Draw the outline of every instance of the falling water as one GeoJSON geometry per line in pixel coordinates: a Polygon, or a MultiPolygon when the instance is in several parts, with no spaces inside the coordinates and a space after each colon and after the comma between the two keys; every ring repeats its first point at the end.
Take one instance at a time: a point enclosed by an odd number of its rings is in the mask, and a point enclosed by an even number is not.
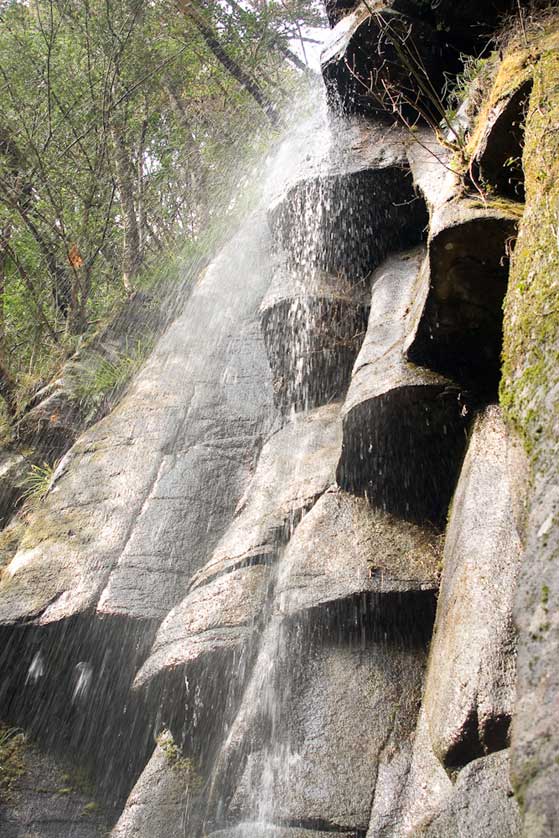
{"type": "MultiPolygon", "coordinates": [[[[39,543],[24,541],[6,574],[0,598],[0,618],[5,625],[3,655],[7,675],[0,689],[3,716],[28,728],[42,745],[87,767],[115,822],[136,779],[133,801],[153,791],[153,812],[166,811],[173,794],[181,795],[181,818],[172,829],[190,838],[226,830],[242,838],[257,838],[283,824],[364,834],[372,794],[367,759],[401,737],[396,716],[381,711],[379,690],[396,702],[395,684],[405,676],[411,685],[407,695],[417,696],[424,655],[423,628],[432,620],[430,595],[408,609],[414,629],[403,635],[368,593],[373,587],[366,563],[341,584],[345,594],[329,591],[320,607],[295,605],[300,592],[293,580],[299,565],[297,537],[304,522],[338,499],[335,474],[342,444],[340,408],[367,325],[371,271],[392,247],[410,244],[421,235],[422,203],[385,201],[370,173],[372,159],[385,168],[388,186],[400,176],[386,149],[400,140],[392,128],[375,129],[329,117],[319,96],[312,113],[296,124],[268,162],[259,204],[199,279],[187,301],[115,411],[85,433],[61,462],[43,508],[33,522],[39,543]],[[350,770],[340,769],[338,749],[343,741],[360,742],[350,770]],[[168,761],[177,789],[167,793],[156,779],[168,761]],[[336,720],[342,701],[351,717],[336,720]]],[[[141,807],[127,806],[111,835],[118,838],[154,829],[141,807]]]]}

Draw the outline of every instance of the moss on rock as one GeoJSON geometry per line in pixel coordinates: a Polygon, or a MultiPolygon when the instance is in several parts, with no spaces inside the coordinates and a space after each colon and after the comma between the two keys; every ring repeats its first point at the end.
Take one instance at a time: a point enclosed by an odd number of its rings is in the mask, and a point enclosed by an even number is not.
{"type": "Polygon", "coordinates": [[[503,375],[500,392],[501,403],[508,418],[522,434],[528,453],[537,458],[550,455],[549,441],[542,438],[544,427],[557,421],[557,404],[546,396],[559,382],[559,281],[559,51],[550,49],[543,52],[534,70],[534,86],[530,102],[525,134],[524,167],[526,183],[526,211],[520,224],[518,239],[512,259],[509,289],[505,302],[503,361],[503,375]]]}

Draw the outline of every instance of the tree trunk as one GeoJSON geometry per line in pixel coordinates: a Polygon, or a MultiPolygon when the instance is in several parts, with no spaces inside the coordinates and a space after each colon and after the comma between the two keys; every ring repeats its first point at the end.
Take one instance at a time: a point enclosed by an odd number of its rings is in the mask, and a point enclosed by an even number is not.
{"type": "Polygon", "coordinates": [[[216,58],[225,68],[252,97],[264,111],[273,126],[279,125],[279,118],[273,104],[257,83],[252,79],[248,75],[224,49],[213,31],[206,21],[202,12],[191,0],[176,0],[178,7],[183,14],[194,23],[208,47],[216,58]]]}
{"type": "Polygon", "coordinates": [[[133,290],[133,282],[141,267],[140,236],[134,198],[134,173],[130,161],[129,153],[120,126],[113,124],[111,130],[114,145],[115,163],[115,172],[124,223],[124,238],[122,268],[123,283],[126,291],[130,294],[133,290]]]}
{"type": "Polygon", "coordinates": [[[187,154],[191,162],[189,169],[189,178],[197,214],[197,227],[202,230],[206,226],[209,215],[206,175],[199,146],[194,137],[184,101],[180,95],[169,82],[162,82],[168,97],[174,114],[184,133],[187,146],[187,154]]]}

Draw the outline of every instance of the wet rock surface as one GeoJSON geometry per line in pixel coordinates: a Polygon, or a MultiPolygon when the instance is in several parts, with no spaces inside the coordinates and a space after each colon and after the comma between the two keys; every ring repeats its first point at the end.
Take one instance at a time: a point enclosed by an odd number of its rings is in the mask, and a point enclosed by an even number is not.
{"type": "Polygon", "coordinates": [[[357,117],[346,119],[330,116],[327,123],[312,124],[312,141],[307,136],[299,158],[305,162],[300,167],[289,158],[284,161],[287,174],[280,190],[274,193],[269,210],[269,218],[276,247],[284,256],[288,267],[300,280],[311,282],[323,272],[334,277],[340,275],[352,283],[360,282],[391,250],[409,247],[420,241],[427,216],[424,204],[415,191],[405,150],[406,135],[400,126],[383,125],[357,117]]]}
{"type": "Polygon", "coordinates": [[[231,246],[246,268],[239,273],[233,271],[227,249],[204,276],[181,315],[163,337],[145,368],[135,381],[125,399],[112,414],[86,432],[61,462],[47,500],[32,520],[18,552],[2,580],[0,619],[5,622],[28,618],[48,623],[99,605],[103,614],[121,613],[141,619],[163,617],[187,589],[191,573],[206,560],[245,486],[269,416],[272,394],[269,369],[255,317],[266,285],[266,224],[260,218],[263,239],[256,247],[244,240],[242,231],[231,246]],[[244,293],[234,293],[234,283],[242,278],[244,293]],[[224,294],[230,302],[225,308],[218,303],[224,294]],[[212,361],[210,377],[207,360],[211,355],[212,361]]]}
{"type": "MultiPolygon", "coordinates": [[[[488,118],[478,149],[478,166],[508,200],[464,197],[468,181],[454,174],[451,150],[436,145],[432,130],[416,125],[409,143],[395,124],[335,116],[317,132],[301,131],[298,163],[283,155],[288,171],[265,216],[260,213],[209,270],[116,411],[81,437],[63,462],[0,587],[0,706],[11,721],[36,725],[46,745],[86,757],[102,795],[110,802],[114,838],[327,838],[505,838],[554,836],[557,806],[555,565],[556,464],[555,374],[521,400],[537,465],[525,557],[521,562],[526,461],[493,401],[500,371],[501,305],[507,282],[508,251],[521,212],[516,185],[499,181],[504,155],[518,145],[517,116],[524,106],[514,90],[488,118]],[[515,705],[516,639],[512,603],[520,566],[515,616],[521,639],[519,702],[515,705]],[[525,813],[522,817],[511,791],[510,775],[525,813]],[[546,422],[532,408],[544,401],[546,422]]],[[[471,43],[508,3],[397,2],[361,5],[339,22],[323,66],[331,94],[346,111],[373,114],[384,107],[392,83],[411,88],[385,27],[413,35],[435,85],[453,61],[446,44],[471,43]]],[[[62,838],[89,838],[90,825],[56,803],[62,838]]],[[[545,327],[547,353],[527,369],[534,376],[556,360],[551,327],[545,327]]],[[[537,316],[548,325],[553,295],[548,287],[537,316]]],[[[550,250],[521,246],[538,268],[550,250]]],[[[328,7],[332,22],[350,8],[343,0],[328,7]]],[[[9,838],[25,838],[16,815],[9,838]]],[[[521,296],[531,287],[532,273],[520,278],[521,296]]],[[[528,111],[530,121],[548,113],[541,105],[528,111]]]]}
{"type": "Polygon", "coordinates": [[[192,586],[203,584],[214,576],[243,565],[253,563],[271,563],[277,556],[278,550],[288,539],[293,529],[304,514],[333,481],[341,437],[340,404],[330,404],[302,414],[295,414],[287,424],[268,439],[261,452],[254,476],[238,506],[236,514],[209,561],[192,579],[192,586]]]}
{"type": "Polygon", "coordinates": [[[293,409],[306,409],[327,403],[342,396],[347,386],[353,364],[365,332],[369,307],[368,282],[352,283],[338,275],[332,275],[318,270],[298,272],[285,265],[277,267],[274,279],[261,307],[262,329],[273,377],[274,395],[278,407],[284,412],[293,409]]]}
{"type": "Polygon", "coordinates": [[[455,481],[464,446],[464,417],[458,389],[450,379],[408,362],[404,354],[418,306],[425,295],[429,280],[424,261],[425,252],[422,248],[388,259],[372,277],[371,311],[366,336],[354,366],[351,383],[343,410],[343,448],[337,471],[338,484],[346,490],[366,495],[373,503],[389,512],[413,520],[438,522],[445,513],[455,481]]]}
{"type": "Polygon", "coordinates": [[[322,496],[296,529],[283,557],[275,593],[277,607],[285,614],[326,605],[364,593],[392,594],[434,590],[438,587],[438,575],[441,558],[440,536],[434,531],[390,516],[370,506],[366,500],[332,488],[322,496]]]}
{"type": "Polygon", "coordinates": [[[349,624],[333,615],[330,629],[308,627],[301,633],[293,635],[289,657],[275,664],[280,700],[275,710],[279,714],[274,720],[261,720],[264,727],[272,721],[279,734],[270,750],[260,750],[258,741],[249,737],[250,749],[245,768],[230,805],[230,813],[241,820],[253,820],[255,815],[278,824],[313,823],[318,828],[360,832],[367,828],[371,800],[379,764],[388,753],[396,753],[413,730],[419,698],[424,657],[422,643],[404,645],[394,637],[381,644],[382,628],[361,623],[353,632],[343,628],[344,636],[340,638],[339,629],[349,624]],[[349,747],[352,759],[343,757],[349,747]]]}
{"type": "MultiPolygon", "coordinates": [[[[4,838],[60,838],[64,836],[71,838],[98,838],[106,834],[107,824],[102,808],[94,798],[86,780],[80,776],[76,769],[60,763],[51,755],[45,754],[32,744],[25,742],[17,766],[18,770],[8,790],[0,788],[0,832],[4,838]]],[[[6,762],[6,745],[3,738],[1,775],[3,786],[11,766],[6,762]]],[[[1,733],[6,736],[6,728],[1,733]]]]}
{"type": "Polygon", "coordinates": [[[202,655],[210,655],[220,649],[234,650],[242,644],[248,642],[266,598],[269,570],[266,566],[258,565],[236,570],[213,579],[206,584],[194,589],[167,617],[160,628],[149,658],[136,677],[135,686],[141,686],[150,678],[164,670],[172,670],[196,660],[202,655]]]}
{"type": "MultiPolygon", "coordinates": [[[[248,834],[253,838],[330,838],[332,831],[324,831],[313,829],[307,829],[295,827],[285,827],[269,824],[247,822],[231,828],[217,831],[210,834],[207,838],[245,838],[248,834]]],[[[354,838],[355,832],[339,832],[337,829],[335,834],[341,838],[354,838]]]]}

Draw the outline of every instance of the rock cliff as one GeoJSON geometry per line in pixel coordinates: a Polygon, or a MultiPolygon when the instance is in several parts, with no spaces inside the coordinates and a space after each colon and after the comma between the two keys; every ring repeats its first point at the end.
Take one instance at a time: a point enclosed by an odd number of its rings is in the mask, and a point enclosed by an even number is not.
{"type": "MultiPolygon", "coordinates": [[[[0,582],[0,795],[0,819],[11,838],[89,836],[108,829],[112,838],[420,838],[547,838],[559,834],[556,652],[558,647],[557,384],[559,229],[559,15],[551,8],[509,19],[495,51],[470,83],[457,115],[445,103],[445,78],[458,70],[460,52],[473,54],[517,3],[462,3],[403,0],[357,4],[334,0],[326,5],[333,32],[322,58],[329,110],[288,139],[277,164],[290,163],[265,200],[203,274],[117,407],[80,435],[58,466],[49,493],[34,513],[0,582]],[[87,773],[89,786],[63,782],[67,764],[87,773]]],[[[7,486],[17,486],[19,463],[10,461],[7,486]]]]}

